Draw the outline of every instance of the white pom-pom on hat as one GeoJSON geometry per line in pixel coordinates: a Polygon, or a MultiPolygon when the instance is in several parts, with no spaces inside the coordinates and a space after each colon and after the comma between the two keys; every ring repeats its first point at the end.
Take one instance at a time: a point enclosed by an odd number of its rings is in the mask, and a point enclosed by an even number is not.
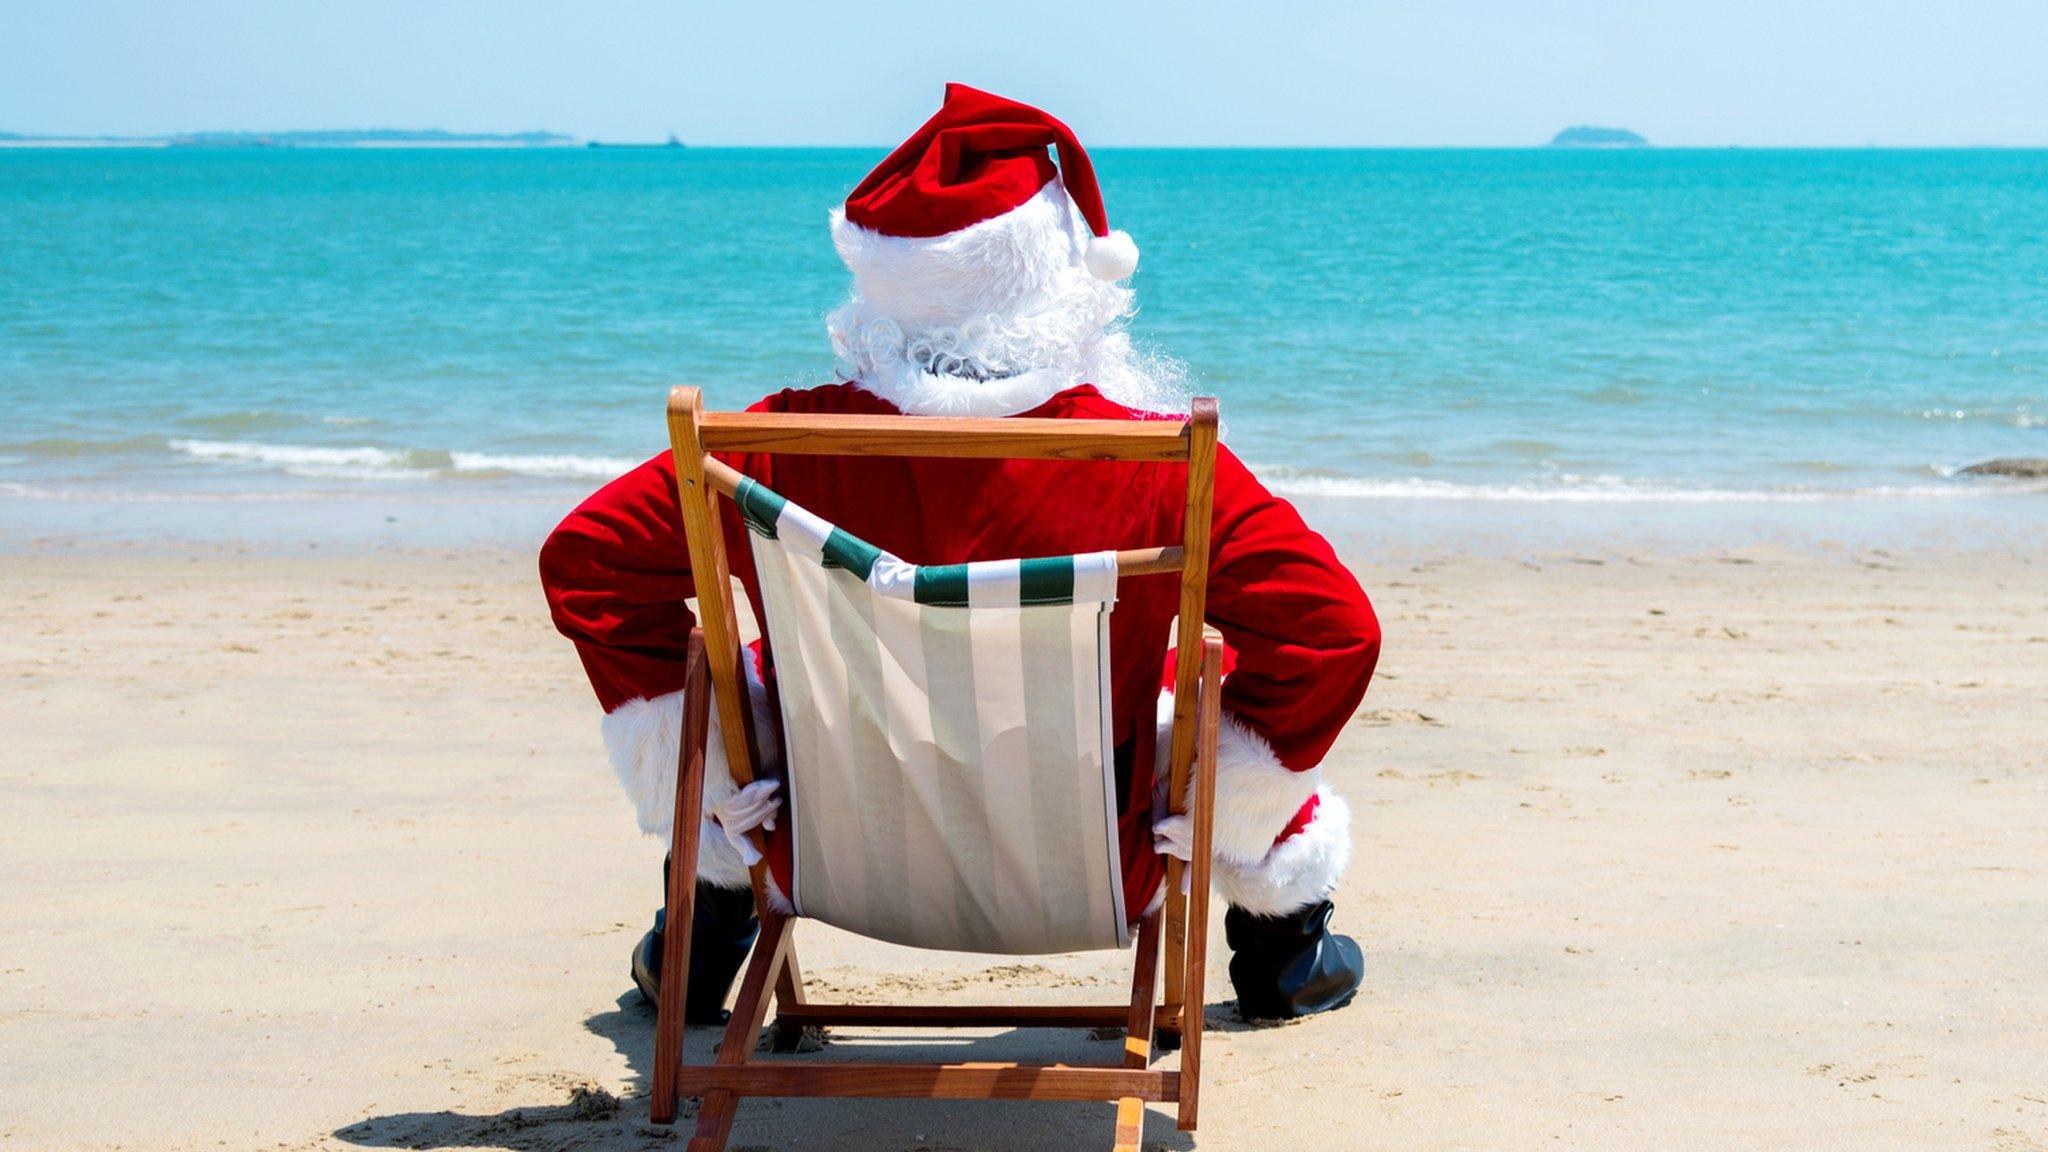
{"type": "Polygon", "coordinates": [[[1103,236],[1092,237],[1087,245],[1084,256],[1085,265],[1090,274],[1098,279],[1109,281],[1121,280],[1133,274],[1138,264],[1139,251],[1129,234],[1120,230],[1114,230],[1103,236]]]}

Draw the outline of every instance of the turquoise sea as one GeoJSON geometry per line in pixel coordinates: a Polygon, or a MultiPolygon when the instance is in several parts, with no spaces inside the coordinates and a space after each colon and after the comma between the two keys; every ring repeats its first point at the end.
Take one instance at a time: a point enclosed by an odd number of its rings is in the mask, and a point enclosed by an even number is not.
{"type": "MultiPolygon", "coordinates": [[[[1598,504],[1630,522],[1672,522],[1712,508],[1806,508],[1862,521],[1969,514],[2019,524],[2048,522],[2043,485],[1959,478],[1953,469],[1990,456],[2048,456],[2048,151],[1320,151],[1104,150],[1096,157],[1113,219],[1140,243],[1138,340],[1184,364],[1191,387],[1221,397],[1231,444],[1280,488],[1369,525],[1374,519],[1539,521],[1598,504]]],[[[833,375],[822,319],[847,288],[826,234],[826,213],[881,153],[837,150],[172,150],[0,151],[0,530],[10,537],[315,534],[406,522],[454,538],[529,533],[613,473],[662,448],[665,386],[699,382],[721,406],[833,375]]]]}

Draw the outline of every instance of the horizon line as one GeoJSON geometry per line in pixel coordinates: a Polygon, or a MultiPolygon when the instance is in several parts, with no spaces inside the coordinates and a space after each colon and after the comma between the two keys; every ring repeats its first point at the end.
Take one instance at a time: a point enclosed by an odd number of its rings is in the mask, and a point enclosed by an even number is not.
{"type": "MultiPolygon", "coordinates": [[[[236,137],[250,138],[390,133],[401,138],[322,143],[288,143],[272,146],[284,149],[339,150],[411,149],[550,151],[616,146],[640,149],[672,147],[679,151],[751,150],[888,151],[896,143],[789,143],[725,142],[694,144],[673,133],[665,139],[586,137],[544,129],[497,132],[426,129],[305,128],[268,130],[212,129],[156,134],[41,134],[0,130],[0,150],[62,149],[68,150],[161,148],[187,150],[238,150],[263,148],[263,144],[207,144],[205,138],[236,137]],[[521,137],[552,137],[554,142],[534,142],[521,137]]],[[[1528,151],[1586,151],[2046,151],[2048,141],[2023,143],[1835,143],[1819,142],[1752,144],[1733,141],[1719,143],[1580,145],[1543,142],[1464,144],[1452,143],[1108,143],[1091,146],[1091,151],[1528,151]]]]}

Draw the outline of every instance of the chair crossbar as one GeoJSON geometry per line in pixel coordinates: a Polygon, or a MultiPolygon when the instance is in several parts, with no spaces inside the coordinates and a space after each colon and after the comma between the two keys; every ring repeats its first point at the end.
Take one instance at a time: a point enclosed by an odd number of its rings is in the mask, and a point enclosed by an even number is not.
{"type": "Polygon", "coordinates": [[[701,413],[698,423],[700,442],[705,451],[816,455],[1145,461],[1172,462],[1190,459],[1189,423],[1171,421],[1081,420],[1000,418],[934,418],[907,416],[837,416],[821,418],[788,413],[701,413]]]}
{"type": "Polygon", "coordinates": [[[1020,1099],[1070,1101],[1106,1101],[1132,1096],[1146,1102],[1171,1102],[1179,1098],[1179,1072],[1086,1066],[982,1063],[938,1064],[896,1063],[883,1064],[755,1062],[742,1065],[686,1066],[681,1073],[681,1094],[697,1096],[720,1091],[737,1096],[796,1096],[941,1099],[1020,1099]]]}
{"type": "Polygon", "coordinates": [[[1119,1026],[1126,1022],[1128,1007],[1121,1005],[900,1005],[808,1004],[790,1007],[776,1006],[776,1021],[807,1026],[851,1026],[881,1028],[954,1028],[977,1027],[1042,1028],[1090,1028],[1119,1026]]]}

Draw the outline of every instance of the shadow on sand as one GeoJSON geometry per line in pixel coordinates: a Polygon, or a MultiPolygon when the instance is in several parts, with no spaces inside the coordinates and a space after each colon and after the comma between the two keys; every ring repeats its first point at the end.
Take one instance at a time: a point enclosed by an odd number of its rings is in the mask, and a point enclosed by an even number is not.
{"type": "MultiPolygon", "coordinates": [[[[858,1148],[875,1152],[1019,1152],[1109,1146],[1115,1108],[1111,1104],[962,1101],[756,1099],[742,1102],[730,1147],[733,1152],[858,1148]]],[[[621,1099],[595,1086],[566,1086],[561,1098],[488,1115],[450,1111],[398,1113],[370,1118],[333,1131],[335,1139],[361,1147],[418,1149],[485,1148],[535,1152],[597,1152],[677,1148],[688,1136],[695,1103],[686,1099],[675,1128],[649,1125],[645,1095],[652,1066],[654,1015],[634,991],[626,993],[612,1010],[590,1016],[584,1026],[612,1043],[632,1071],[629,1092],[621,1099]]],[[[1105,1062],[1112,1039],[1095,1039],[1080,1030],[1034,1029],[965,1038],[913,1033],[827,1045],[822,1052],[778,1059],[826,1061],[854,1056],[913,1061],[989,1060],[1105,1062]]],[[[1174,1130],[1170,1112],[1155,1104],[1148,1112],[1145,1147],[1150,1152],[1183,1152],[1196,1147],[1192,1135],[1174,1130]]],[[[686,1035],[686,1061],[710,1062],[718,1041],[718,1029],[692,1028],[686,1035]]],[[[1234,1032],[1252,1027],[1237,1020],[1233,1004],[1210,1005],[1204,1020],[1211,1031],[1234,1032]]]]}

